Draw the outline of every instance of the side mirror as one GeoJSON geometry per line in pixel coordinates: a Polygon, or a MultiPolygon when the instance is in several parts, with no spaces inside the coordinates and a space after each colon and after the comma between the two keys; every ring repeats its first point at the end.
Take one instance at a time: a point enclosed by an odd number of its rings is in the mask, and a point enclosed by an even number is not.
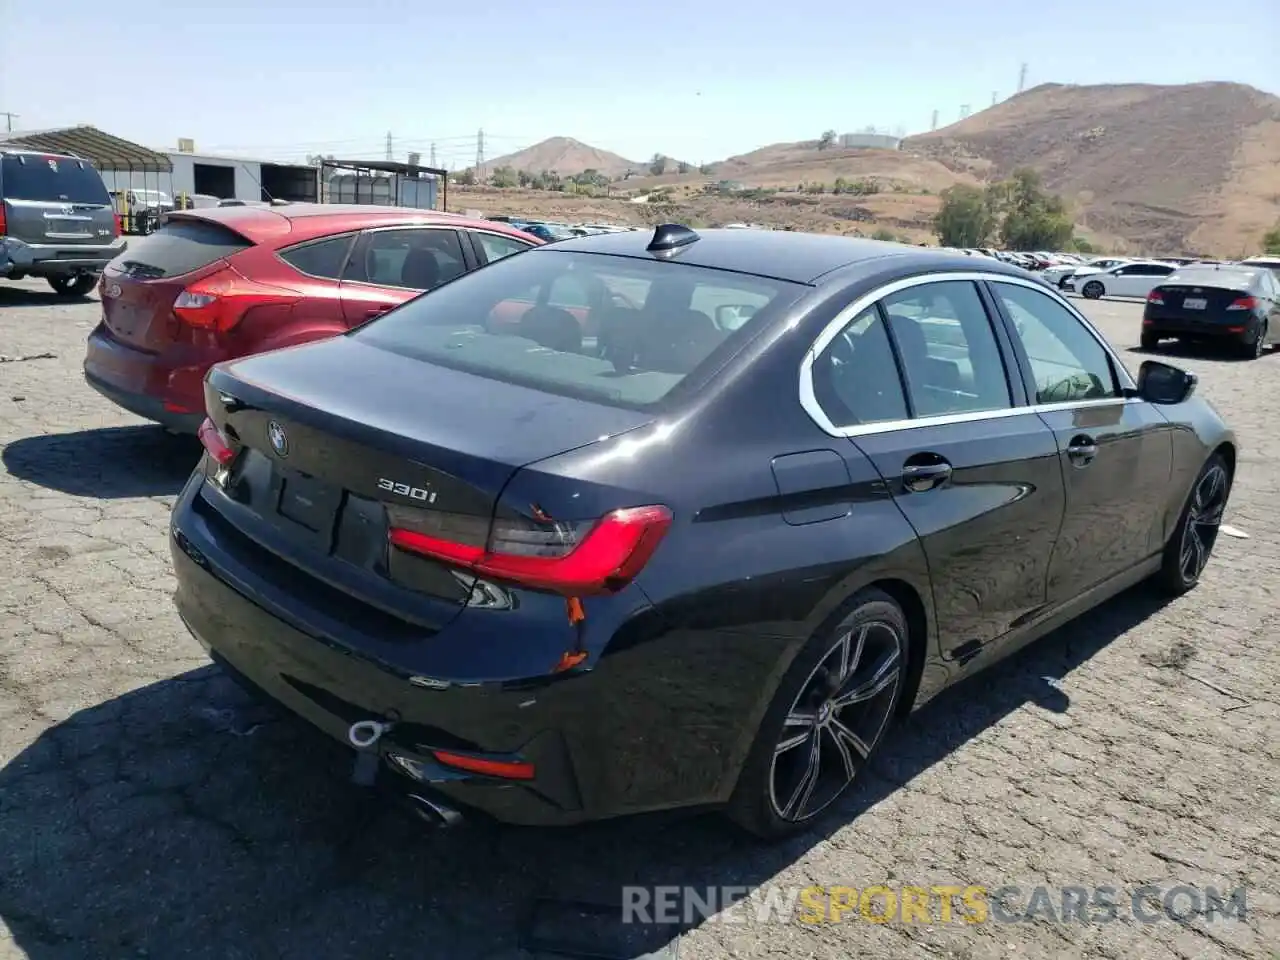
{"type": "Polygon", "coordinates": [[[717,326],[725,330],[735,330],[742,325],[753,316],[757,309],[756,305],[742,304],[723,304],[716,307],[715,318],[717,326]]]}
{"type": "Polygon", "coordinates": [[[1199,380],[1196,375],[1168,364],[1152,360],[1141,363],[1137,380],[1137,392],[1140,397],[1150,403],[1170,405],[1183,402],[1191,397],[1199,380]]]}

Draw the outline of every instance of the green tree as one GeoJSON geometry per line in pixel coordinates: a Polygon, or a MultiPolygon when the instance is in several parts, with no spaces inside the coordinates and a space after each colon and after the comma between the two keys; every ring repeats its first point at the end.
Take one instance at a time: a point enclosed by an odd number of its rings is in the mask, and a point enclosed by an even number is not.
{"type": "Polygon", "coordinates": [[[1273,255],[1280,255],[1280,221],[1275,226],[1263,236],[1262,245],[1264,254],[1273,255]]]}
{"type": "Polygon", "coordinates": [[[876,230],[872,235],[872,239],[879,241],[897,242],[897,238],[895,234],[887,229],[882,227],[876,230]]]}
{"type": "Polygon", "coordinates": [[[683,161],[678,163],[677,172],[682,175],[688,174],[691,168],[689,163],[683,161]]]}
{"type": "Polygon", "coordinates": [[[821,136],[818,143],[818,149],[824,150],[831,146],[837,138],[837,134],[835,130],[826,130],[821,136]]]}
{"type": "Polygon", "coordinates": [[[942,204],[934,219],[933,225],[942,245],[953,247],[981,247],[996,229],[997,220],[988,191],[978,187],[964,184],[956,184],[940,192],[942,204]]]}
{"type": "Polygon", "coordinates": [[[711,174],[713,167],[709,164],[701,164],[698,168],[698,174],[705,176],[711,174]]]}
{"type": "Polygon", "coordinates": [[[1000,230],[1001,241],[1008,250],[1061,250],[1069,244],[1074,234],[1074,224],[1061,197],[1047,193],[1037,172],[1028,168],[1022,168],[1014,171],[1008,180],[987,189],[991,205],[1003,214],[1000,230]]]}
{"type": "Polygon", "coordinates": [[[661,176],[665,171],[667,160],[665,156],[659,153],[655,153],[652,158],[649,167],[649,172],[654,176],[661,176]]]}
{"type": "Polygon", "coordinates": [[[467,168],[454,174],[453,179],[456,184],[463,186],[470,186],[475,185],[476,181],[475,169],[467,168]]]}
{"type": "Polygon", "coordinates": [[[519,179],[515,170],[509,166],[503,166],[495,169],[491,176],[491,182],[493,186],[501,188],[511,188],[519,185],[519,179]]]}

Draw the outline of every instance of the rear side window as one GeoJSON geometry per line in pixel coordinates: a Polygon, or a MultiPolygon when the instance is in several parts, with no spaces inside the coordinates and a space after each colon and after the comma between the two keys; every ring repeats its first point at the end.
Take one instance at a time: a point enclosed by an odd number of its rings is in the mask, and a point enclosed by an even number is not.
{"type": "Polygon", "coordinates": [[[278,255],[289,264],[302,273],[310,276],[335,280],[340,278],[347,256],[355,235],[351,234],[304,244],[282,251],[278,255]]]}
{"type": "Polygon", "coordinates": [[[98,172],[88,162],[61,157],[47,157],[36,155],[6,155],[0,161],[0,193],[5,199],[73,203],[110,204],[110,197],[98,172]]]}
{"type": "Polygon", "coordinates": [[[181,276],[233,255],[252,246],[251,242],[225,226],[207,221],[180,219],[166,223],[151,235],[130,239],[126,252],[115,262],[115,268],[141,279],[156,279],[181,276]]]}
{"type": "Polygon", "coordinates": [[[644,409],[660,403],[691,375],[768,323],[806,290],[806,286],[673,262],[541,249],[501,260],[416,299],[357,329],[350,335],[371,346],[497,380],[617,406],[644,409]],[[744,323],[736,312],[715,309],[718,305],[756,307],[744,323]]]}

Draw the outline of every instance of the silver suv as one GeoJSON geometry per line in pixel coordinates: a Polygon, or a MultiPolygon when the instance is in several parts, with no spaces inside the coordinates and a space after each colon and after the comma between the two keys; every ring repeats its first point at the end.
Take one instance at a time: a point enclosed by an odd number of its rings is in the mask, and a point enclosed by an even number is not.
{"type": "Polygon", "coordinates": [[[88,161],[71,156],[7,147],[0,142],[0,278],[20,279],[26,276],[44,277],[59,295],[82,296],[92,289],[103,267],[126,248],[110,198],[98,172],[88,161]]]}

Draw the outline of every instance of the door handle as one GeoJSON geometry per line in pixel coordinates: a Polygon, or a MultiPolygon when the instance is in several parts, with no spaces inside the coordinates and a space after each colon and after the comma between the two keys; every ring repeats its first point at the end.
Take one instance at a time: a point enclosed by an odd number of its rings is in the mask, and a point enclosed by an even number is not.
{"type": "Polygon", "coordinates": [[[388,305],[385,305],[367,310],[365,314],[366,318],[373,318],[389,311],[392,307],[388,305]]]}
{"type": "Polygon", "coordinates": [[[907,492],[923,493],[938,488],[950,480],[953,473],[953,466],[943,458],[934,454],[919,454],[908,459],[903,467],[902,476],[903,485],[907,492]]]}
{"type": "Polygon", "coordinates": [[[1099,451],[1096,442],[1092,437],[1085,435],[1076,435],[1070,442],[1067,448],[1068,458],[1077,466],[1085,466],[1092,462],[1099,451]]]}

